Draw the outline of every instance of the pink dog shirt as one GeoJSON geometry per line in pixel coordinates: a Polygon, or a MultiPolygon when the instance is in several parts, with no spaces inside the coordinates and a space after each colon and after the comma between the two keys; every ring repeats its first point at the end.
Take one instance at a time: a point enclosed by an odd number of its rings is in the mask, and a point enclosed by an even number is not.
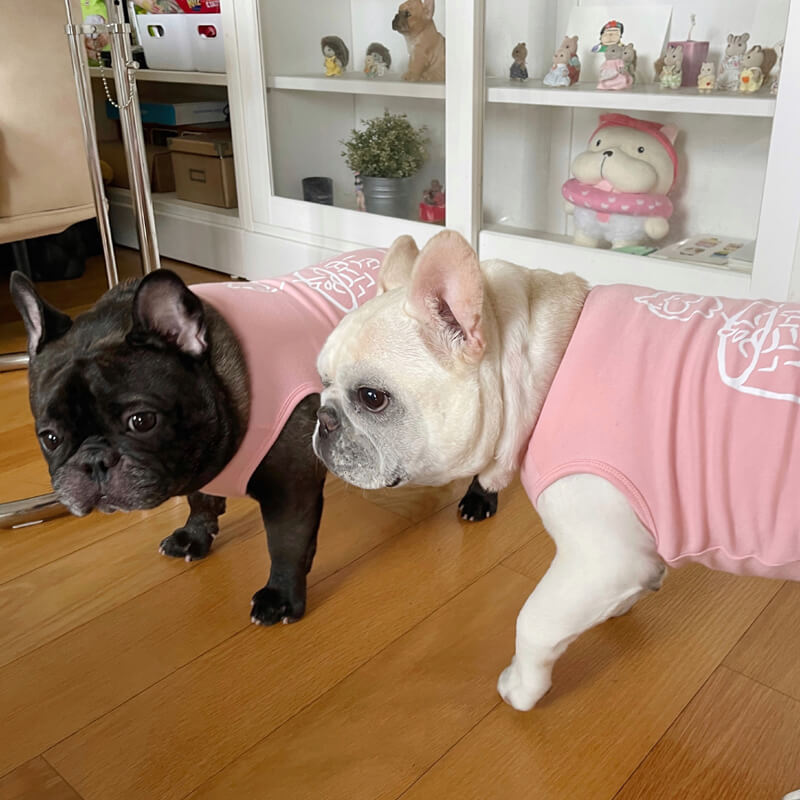
{"type": "Polygon", "coordinates": [[[240,448],[220,474],[201,490],[209,494],[228,497],[246,496],[249,478],[274,443],[296,405],[306,396],[322,391],[315,363],[328,336],[344,315],[375,295],[377,287],[377,275],[385,250],[367,249],[348,253],[279,278],[255,282],[214,283],[191,286],[192,291],[221,314],[237,336],[249,371],[251,400],[249,424],[240,448]]]}
{"type": "Polygon", "coordinates": [[[607,479],[626,495],[640,520],[655,538],[659,555],[671,566],[694,560],[728,572],[800,580],[800,304],[740,300],[667,293],[626,285],[592,289],[533,432],[522,469],[522,481],[534,505],[542,491],[559,478],[576,473],[591,473],[607,479]]]}

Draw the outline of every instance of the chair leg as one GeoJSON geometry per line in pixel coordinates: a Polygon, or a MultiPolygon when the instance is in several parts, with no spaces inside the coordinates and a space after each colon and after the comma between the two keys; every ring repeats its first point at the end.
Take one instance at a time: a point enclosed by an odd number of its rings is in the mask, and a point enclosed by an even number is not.
{"type": "Polygon", "coordinates": [[[12,251],[15,263],[15,268],[23,273],[29,279],[33,280],[32,268],[31,267],[27,242],[23,240],[11,242],[12,251]]]}
{"type": "Polygon", "coordinates": [[[29,362],[29,357],[27,353],[21,352],[14,352],[10,353],[4,353],[0,354],[0,373],[4,372],[27,369],[29,362]]]}
{"type": "Polygon", "coordinates": [[[21,500],[4,503],[0,503],[0,529],[9,529],[31,525],[69,513],[65,506],[60,503],[54,493],[26,498],[21,500]]]}

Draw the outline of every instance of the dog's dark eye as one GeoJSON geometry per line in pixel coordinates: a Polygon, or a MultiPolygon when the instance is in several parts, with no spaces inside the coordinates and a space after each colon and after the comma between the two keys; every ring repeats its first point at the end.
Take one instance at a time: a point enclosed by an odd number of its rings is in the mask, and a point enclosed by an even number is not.
{"type": "Polygon", "coordinates": [[[601,144],[601,139],[597,139],[599,140],[596,140],[595,144],[598,148],[601,144]]]}
{"type": "Polygon", "coordinates": [[[141,433],[149,431],[156,425],[156,413],[149,412],[138,412],[133,414],[128,418],[127,425],[128,429],[135,432],[141,433]]]}
{"type": "Polygon", "coordinates": [[[379,412],[385,409],[389,402],[389,397],[387,393],[381,390],[368,387],[361,387],[358,391],[358,396],[359,400],[366,408],[372,412],[379,412]]]}
{"type": "Polygon", "coordinates": [[[411,15],[412,14],[408,11],[404,11],[404,14],[406,18],[409,18],[411,15]]]}
{"type": "Polygon", "coordinates": [[[54,451],[60,444],[63,439],[49,429],[40,433],[39,436],[40,440],[45,448],[49,451],[54,451]]]}
{"type": "Polygon", "coordinates": [[[644,146],[640,146],[637,148],[637,152],[642,153],[646,152],[645,151],[645,147],[644,146]]]}

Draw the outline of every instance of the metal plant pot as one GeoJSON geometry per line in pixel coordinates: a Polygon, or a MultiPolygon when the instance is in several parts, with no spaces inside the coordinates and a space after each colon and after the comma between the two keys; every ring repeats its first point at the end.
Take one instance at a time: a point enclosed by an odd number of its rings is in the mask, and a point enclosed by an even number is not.
{"type": "Polygon", "coordinates": [[[410,210],[410,196],[413,182],[413,178],[390,178],[362,176],[363,188],[367,212],[395,217],[408,218],[410,210]]]}

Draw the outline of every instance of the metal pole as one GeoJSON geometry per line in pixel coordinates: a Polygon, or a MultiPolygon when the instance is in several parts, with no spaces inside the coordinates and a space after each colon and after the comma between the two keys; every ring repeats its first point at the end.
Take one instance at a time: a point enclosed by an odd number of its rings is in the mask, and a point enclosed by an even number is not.
{"type": "Polygon", "coordinates": [[[119,281],[108,212],[108,206],[103,182],[96,136],[92,93],[86,53],[80,28],[73,23],[71,0],[65,0],[67,23],[65,28],[70,48],[70,52],[80,114],[81,123],[97,218],[105,259],[107,279],[109,288],[115,286],[119,281]]]}
{"type": "Polygon", "coordinates": [[[0,504],[0,529],[8,529],[26,526],[64,515],[70,512],[60,503],[54,493],[50,493],[21,500],[0,504]]]}
{"type": "Polygon", "coordinates": [[[160,267],[160,263],[146,154],[141,123],[141,117],[134,71],[139,67],[133,62],[130,39],[130,27],[124,20],[122,0],[107,0],[112,63],[119,105],[121,127],[127,160],[132,200],[137,226],[143,270],[148,273],[160,267]]]}

